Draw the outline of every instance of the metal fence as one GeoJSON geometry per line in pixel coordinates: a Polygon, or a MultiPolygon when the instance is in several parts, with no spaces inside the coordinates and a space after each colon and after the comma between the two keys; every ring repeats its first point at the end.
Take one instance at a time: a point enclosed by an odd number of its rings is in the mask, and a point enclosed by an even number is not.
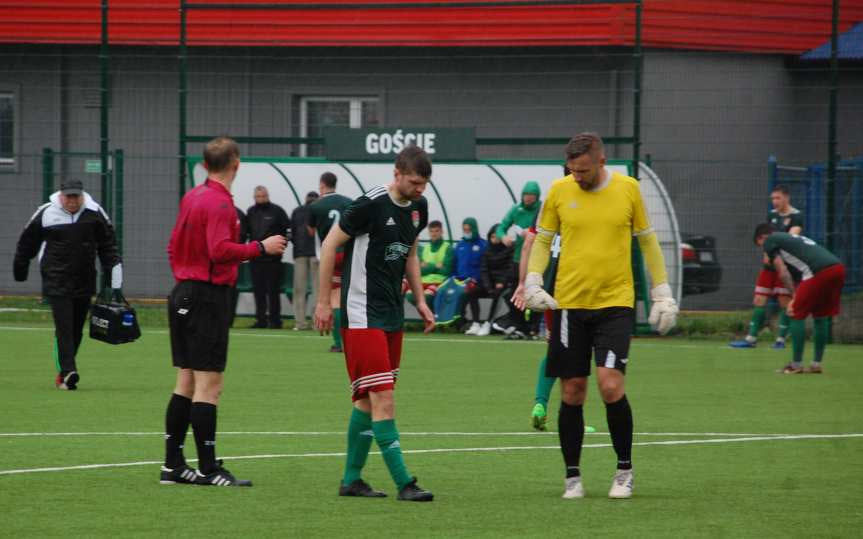
{"type": "MultiPolygon", "coordinates": [[[[163,298],[171,284],[165,249],[183,184],[188,184],[188,157],[198,157],[204,139],[222,133],[241,137],[243,156],[327,160],[321,141],[325,127],[472,129],[475,136],[477,160],[561,160],[564,141],[579,131],[595,131],[606,137],[609,158],[649,163],[669,195],[684,243],[691,244],[694,253],[683,253],[684,285],[712,262],[722,267],[718,288],[692,286],[682,300],[683,309],[716,311],[747,310],[761,258],[750,240],[753,227],[767,216],[771,186],[784,182],[792,187],[792,204],[807,212],[807,234],[838,252],[850,270],[843,319],[860,337],[861,301],[861,159],[863,146],[863,69],[858,61],[806,61],[798,54],[752,53],[638,46],[636,10],[627,10],[624,31],[635,40],[617,46],[447,47],[284,47],[280,43],[204,46],[196,35],[186,37],[185,46],[106,44],[0,44],[0,171],[1,267],[10,267],[15,243],[24,224],[44,197],[48,179],[76,176],[109,208],[123,235],[129,295],[163,298]],[[830,179],[830,157],[834,157],[835,178],[830,179]]],[[[0,274],[0,291],[5,294],[39,293],[38,279],[19,285],[8,272],[0,274]]],[[[828,43],[832,35],[819,26],[818,38],[828,43]]],[[[191,25],[204,11],[188,14],[191,25]]]]}

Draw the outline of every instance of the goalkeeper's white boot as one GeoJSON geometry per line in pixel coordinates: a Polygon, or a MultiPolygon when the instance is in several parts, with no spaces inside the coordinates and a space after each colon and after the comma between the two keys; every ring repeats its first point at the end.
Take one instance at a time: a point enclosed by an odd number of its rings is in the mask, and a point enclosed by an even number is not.
{"type": "Polygon", "coordinates": [[[581,476],[565,478],[565,490],[562,496],[563,499],[569,499],[584,498],[585,493],[581,479],[581,476]]]}
{"type": "Polygon", "coordinates": [[[609,494],[609,498],[620,499],[632,498],[633,486],[633,473],[632,468],[628,470],[617,470],[615,474],[609,494]]]}

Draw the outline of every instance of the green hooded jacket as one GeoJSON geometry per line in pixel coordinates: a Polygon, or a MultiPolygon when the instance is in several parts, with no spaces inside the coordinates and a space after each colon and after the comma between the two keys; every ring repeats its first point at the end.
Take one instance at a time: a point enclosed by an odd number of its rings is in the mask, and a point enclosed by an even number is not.
{"type": "MultiPolygon", "coordinates": [[[[534,224],[541,206],[541,201],[540,199],[541,191],[538,183],[534,181],[528,181],[525,185],[522,191],[522,201],[511,208],[506,215],[498,227],[496,234],[500,239],[506,237],[508,230],[514,225],[518,226],[521,230],[526,230],[534,224]],[[528,206],[523,203],[523,195],[530,194],[536,195],[536,200],[532,205],[528,206]]],[[[514,257],[514,262],[519,262],[520,258],[523,241],[523,236],[519,233],[515,242],[514,257]]]]}

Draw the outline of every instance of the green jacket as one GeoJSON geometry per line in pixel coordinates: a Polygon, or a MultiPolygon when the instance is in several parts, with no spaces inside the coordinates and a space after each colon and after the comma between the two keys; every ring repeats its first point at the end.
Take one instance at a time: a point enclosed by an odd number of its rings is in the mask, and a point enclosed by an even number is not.
{"type": "MultiPolygon", "coordinates": [[[[537,182],[533,181],[529,181],[525,185],[522,191],[522,201],[511,208],[506,215],[498,227],[496,234],[501,240],[506,236],[509,229],[514,225],[523,230],[530,228],[535,222],[541,207],[540,195],[541,191],[537,182]],[[537,199],[534,203],[528,206],[523,203],[523,195],[530,194],[536,195],[537,199]]],[[[517,263],[520,259],[523,237],[520,233],[516,238],[514,253],[514,259],[517,263]]]]}
{"type": "Polygon", "coordinates": [[[435,242],[430,242],[421,246],[419,256],[421,267],[422,282],[425,284],[439,284],[446,280],[452,273],[453,253],[453,249],[449,242],[442,239],[435,242]]]}

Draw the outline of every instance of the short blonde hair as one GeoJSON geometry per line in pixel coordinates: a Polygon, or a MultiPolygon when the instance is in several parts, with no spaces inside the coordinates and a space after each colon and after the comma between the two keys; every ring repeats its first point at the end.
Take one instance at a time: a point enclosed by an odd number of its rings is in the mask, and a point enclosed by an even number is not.
{"type": "Polygon", "coordinates": [[[204,161],[209,172],[216,173],[222,172],[228,169],[235,159],[239,159],[240,155],[238,145],[232,138],[225,136],[221,136],[213,139],[206,144],[203,154],[204,161]]]}

